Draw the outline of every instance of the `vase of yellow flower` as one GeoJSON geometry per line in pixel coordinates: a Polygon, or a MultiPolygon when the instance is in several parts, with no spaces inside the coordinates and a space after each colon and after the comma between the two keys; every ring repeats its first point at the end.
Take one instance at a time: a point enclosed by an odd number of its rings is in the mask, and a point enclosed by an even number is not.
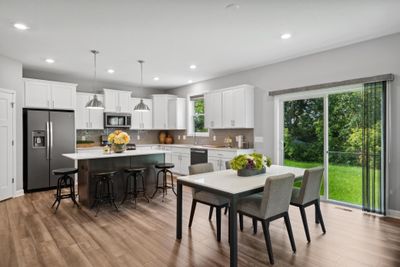
{"type": "Polygon", "coordinates": [[[120,130],[117,130],[112,133],[108,135],[108,141],[111,145],[112,150],[116,153],[121,153],[125,151],[126,149],[126,144],[128,144],[130,140],[130,137],[127,133],[120,130]]]}

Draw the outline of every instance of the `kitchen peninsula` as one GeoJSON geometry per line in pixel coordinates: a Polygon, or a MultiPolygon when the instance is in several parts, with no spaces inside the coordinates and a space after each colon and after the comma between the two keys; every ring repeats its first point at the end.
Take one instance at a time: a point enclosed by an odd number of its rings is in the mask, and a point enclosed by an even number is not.
{"type": "Polygon", "coordinates": [[[114,189],[117,200],[122,198],[125,190],[125,182],[123,171],[126,168],[137,166],[145,166],[147,169],[144,175],[145,179],[146,190],[148,194],[152,193],[154,191],[156,180],[156,171],[154,167],[155,164],[165,162],[165,154],[170,152],[163,150],[153,150],[139,149],[137,150],[126,151],[122,153],[117,153],[105,154],[101,151],[92,151],[75,153],[63,154],[63,156],[75,161],[76,165],[79,170],[78,175],[78,182],[79,202],[86,207],[90,207],[94,200],[94,196],[96,181],[90,174],[97,172],[118,170],[119,174],[114,179],[114,189]]]}

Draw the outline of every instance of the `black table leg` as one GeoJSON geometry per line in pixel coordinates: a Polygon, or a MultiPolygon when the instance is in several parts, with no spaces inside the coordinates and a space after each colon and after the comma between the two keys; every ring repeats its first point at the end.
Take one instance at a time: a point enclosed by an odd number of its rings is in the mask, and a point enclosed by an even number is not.
{"type": "Polygon", "coordinates": [[[229,222],[230,252],[230,266],[232,267],[236,267],[237,265],[237,257],[238,259],[237,250],[237,197],[232,195],[230,203],[229,222]]]}
{"type": "Polygon", "coordinates": [[[178,179],[177,184],[177,208],[176,227],[176,238],[180,240],[182,237],[182,187],[183,187],[181,182],[178,179]]]}

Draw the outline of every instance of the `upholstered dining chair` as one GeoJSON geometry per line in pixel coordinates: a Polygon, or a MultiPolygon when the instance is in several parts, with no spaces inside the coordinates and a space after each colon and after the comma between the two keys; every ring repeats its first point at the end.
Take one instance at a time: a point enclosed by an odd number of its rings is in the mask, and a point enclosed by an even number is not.
{"type": "Polygon", "coordinates": [[[270,222],[283,217],[287,230],[292,249],[295,254],[296,248],[288,212],[294,180],[294,175],[290,173],[281,175],[273,176],[266,179],[264,190],[262,193],[250,195],[250,196],[242,198],[238,200],[238,212],[240,220],[240,229],[243,230],[243,215],[253,218],[253,226],[255,221],[261,221],[263,228],[264,236],[270,263],[274,265],[274,260],[269,230],[269,226],[270,222]]]}
{"type": "Polygon", "coordinates": [[[302,183],[300,188],[293,188],[292,193],[290,204],[299,207],[302,219],[307,240],[309,242],[311,241],[309,231],[305,209],[307,207],[313,205],[315,206],[315,222],[320,224],[323,232],[325,235],[326,231],[320,207],[320,191],[324,170],[325,169],[321,167],[317,167],[306,170],[303,177],[302,183]]]}
{"type": "MultiPolygon", "coordinates": [[[[193,219],[196,207],[197,202],[210,206],[209,219],[210,220],[212,216],[212,211],[215,206],[216,210],[217,234],[217,241],[219,242],[221,239],[221,208],[229,206],[229,200],[226,198],[204,191],[196,189],[193,189],[192,192],[193,197],[190,215],[189,224],[189,229],[192,225],[193,219]]],[[[212,172],[214,171],[213,164],[211,163],[200,163],[202,164],[197,164],[189,166],[189,174],[191,175],[212,172]]]]}

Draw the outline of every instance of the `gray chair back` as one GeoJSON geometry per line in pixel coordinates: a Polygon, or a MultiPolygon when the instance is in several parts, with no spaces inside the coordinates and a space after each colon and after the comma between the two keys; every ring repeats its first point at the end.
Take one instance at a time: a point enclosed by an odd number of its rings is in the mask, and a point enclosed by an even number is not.
{"type": "Polygon", "coordinates": [[[225,161],[225,168],[227,169],[231,169],[231,166],[230,161],[225,161]]]}
{"type": "Polygon", "coordinates": [[[189,167],[189,174],[191,175],[205,173],[212,172],[214,171],[213,164],[211,163],[199,163],[201,164],[197,164],[191,165],[189,167]]]}
{"type": "Polygon", "coordinates": [[[324,171],[324,167],[319,167],[315,168],[307,169],[304,174],[302,183],[298,200],[296,202],[299,204],[305,204],[320,198],[320,190],[324,171]]]}
{"type": "Polygon", "coordinates": [[[260,215],[265,219],[270,218],[274,216],[288,211],[291,197],[294,180],[295,177],[294,174],[289,173],[281,175],[275,176],[267,178],[265,184],[264,188],[263,197],[260,209],[260,215]]]}
{"type": "MultiPolygon", "coordinates": [[[[204,173],[212,172],[214,171],[213,164],[211,163],[199,163],[201,164],[197,164],[191,165],[189,167],[189,174],[192,175],[204,173]]],[[[197,192],[202,191],[199,189],[192,188],[192,194],[194,194],[197,192]]]]}

